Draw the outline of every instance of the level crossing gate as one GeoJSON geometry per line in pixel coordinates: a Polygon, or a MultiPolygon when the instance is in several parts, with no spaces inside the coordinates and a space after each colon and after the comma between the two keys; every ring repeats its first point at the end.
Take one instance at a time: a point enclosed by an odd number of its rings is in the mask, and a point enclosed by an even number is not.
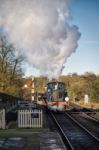
{"type": "Polygon", "coordinates": [[[18,127],[21,128],[41,128],[43,125],[43,115],[42,110],[38,109],[33,109],[35,110],[18,110],[18,127]]]}

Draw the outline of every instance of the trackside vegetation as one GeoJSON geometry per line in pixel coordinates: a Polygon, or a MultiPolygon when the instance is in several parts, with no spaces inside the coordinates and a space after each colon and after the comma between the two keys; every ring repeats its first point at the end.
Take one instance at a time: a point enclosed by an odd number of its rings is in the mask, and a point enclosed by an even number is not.
{"type": "MultiPolygon", "coordinates": [[[[15,47],[14,49],[13,45],[9,44],[6,38],[6,37],[2,36],[4,37],[0,37],[0,93],[3,93],[14,96],[26,98],[27,100],[27,97],[31,98],[31,84],[28,84],[28,88],[23,90],[22,87],[22,86],[30,81],[32,77],[24,78],[23,77],[23,69],[22,67],[24,63],[24,59],[21,57],[19,57],[15,56],[15,47]]],[[[68,91],[68,94],[71,100],[75,101],[79,101],[84,99],[84,95],[88,94],[90,102],[99,102],[99,75],[89,72],[87,72],[79,76],[77,73],[76,73],[65,75],[60,77],[59,80],[60,81],[65,82],[67,91],[68,91]]],[[[45,91],[45,87],[48,80],[46,77],[41,76],[39,77],[35,77],[34,83],[35,85],[35,93],[39,92],[40,93],[44,93],[45,91]]]]}

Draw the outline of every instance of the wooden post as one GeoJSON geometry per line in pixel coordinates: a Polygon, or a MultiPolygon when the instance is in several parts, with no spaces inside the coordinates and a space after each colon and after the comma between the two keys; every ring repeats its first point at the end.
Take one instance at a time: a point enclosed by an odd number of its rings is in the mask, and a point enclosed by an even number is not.
{"type": "Polygon", "coordinates": [[[5,121],[5,109],[4,109],[0,111],[0,128],[5,129],[6,126],[5,121]]]}
{"type": "Polygon", "coordinates": [[[5,109],[3,109],[3,115],[2,120],[3,120],[2,124],[2,128],[5,129],[5,109]]]}
{"type": "Polygon", "coordinates": [[[31,100],[34,101],[34,77],[32,77],[32,85],[31,96],[32,94],[31,100]]]}

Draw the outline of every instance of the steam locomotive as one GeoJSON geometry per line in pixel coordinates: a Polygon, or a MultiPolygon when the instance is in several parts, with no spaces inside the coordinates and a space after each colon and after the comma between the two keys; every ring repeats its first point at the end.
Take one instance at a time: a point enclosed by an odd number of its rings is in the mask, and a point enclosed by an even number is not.
{"type": "Polygon", "coordinates": [[[68,105],[68,100],[69,100],[66,89],[65,88],[65,83],[63,82],[49,82],[47,83],[46,98],[46,102],[47,108],[53,111],[64,111],[68,105]]]}

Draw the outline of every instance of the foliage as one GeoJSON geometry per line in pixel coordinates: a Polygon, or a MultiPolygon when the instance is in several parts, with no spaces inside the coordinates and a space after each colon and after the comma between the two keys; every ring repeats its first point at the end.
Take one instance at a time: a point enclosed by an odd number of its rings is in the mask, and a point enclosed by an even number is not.
{"type": "Polygon", "coordinates": [[[35,92],[37,92],[41,93],[45,92],[45,87],[47,82],[47,78],[42,76],[40,77],[36,77],[35,80],[35,84],[34,82],[35,86],[35,92]]]}
{"type": "Polygon", "coordinates": [[[83,75],[72,74],[67,76],[62,76],[60,79],[60,80],[65,82],[67,84],[66,89],[68,90],[69,96],[72,100],[79,100],[84,99],[84,95],[87,94],[89,95],[89,99],[92,101],[99,101],[99,76],[96,76],[95,74],[87,72],[88,73],[86,73],[83,75]]]}
{"type": "MultiPolygon", "coordinates": [[[[13,46],[14,45],[9,44],[6,39],[5,37],[1,37],[0,40],[0,92],[3,92],[11,95],[18,96],[22,96],[26,98],[28,97],[29,99],[31,96],[31,85],[28,86],[28,88],[22,91],[21,89],[22,85],[23,85],[30,80],[31,80],[31,77],[27,78],[23,78],[22,66],[23,58],[21,57],[15,57],[15,50],[13,46]]],[[[86,73],[82,75],[78,75],[77,73],[69,74],[65,76],[61,76],[59,79],[59,81],[65,82],[69,97],[73,100],[78,100],[83,99],[85,94],[88,94],[91,101],[98,101],[99,103],[99,78],[98,74],[97,76],[93,73],[86,72],[86,73]]],[[[45,77],[41,76],[42,77],[35,77],[34,83],[35,85],[35,93],[37,92],[41,93],[45,92],[45,87],[48,81],[49,80],[45,77]]],[[[54,79],[53,80],[54,82],[54,79]]]]}
{"type": "MultiPolygon", "coordinates": [[[[59,81],[65,82],[66,88],[68,92],[68,96],[69,96],[71,100],[79,100],[84,99],[84,95],[88,94],[90,101],[99,101],[99,76],[94,75],[96,74],[90,73],[86,73],[82,75],[72,74],[74,75],[70,74],[66,76],[61,76],[59,79],[59,81]]],[[[34,80],[35,88],[35,92],[37,92],[41,93],[45,92],[45,88],[46,84],[48,81],[49,80],[45,77],[41,77],[43,76],[39,77],[35,77],[35,82],[34,80]]],[[[28,89],[26,92],[30,93],[29,92],[28,89]]]]}
{"type": "Polygon", "coordinates": [[[0,92],[2,92],[10,94],[17,96],[19,96],[20,91],[19,88],[22,83],[21,81],[22,77],[22,74],[21,63],[23,59],[20,57],[21,58],[16,58],[14,54],[15,49],[14,49],[13,45],[12,45],[8,43],[6,38],[5,37],[1,37],[0,40],[0,92]]]}

